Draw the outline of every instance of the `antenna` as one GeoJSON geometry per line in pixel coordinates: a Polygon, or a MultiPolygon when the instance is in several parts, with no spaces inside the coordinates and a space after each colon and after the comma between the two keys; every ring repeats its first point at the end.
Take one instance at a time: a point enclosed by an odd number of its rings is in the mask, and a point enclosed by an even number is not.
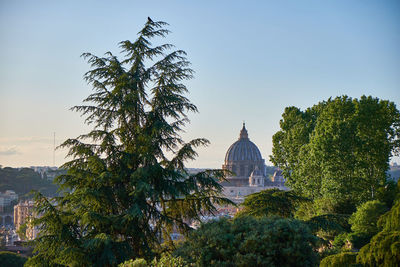
{"type": "Polygon", "coordinates": [[[54,137],[53,140],[53,166],[55,166],[55,131],[53,137],[54,137]]]}

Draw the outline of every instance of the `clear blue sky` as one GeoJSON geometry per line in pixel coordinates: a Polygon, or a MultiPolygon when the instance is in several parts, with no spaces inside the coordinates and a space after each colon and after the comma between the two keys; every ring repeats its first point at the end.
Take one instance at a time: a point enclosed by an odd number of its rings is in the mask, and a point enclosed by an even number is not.
{"type": "MultiPolygon", "coordinates": [[[[81,77],[89,67],[80,56],[83,51],[101,55],[107,51],[118,53],[117,42],[134,38],[148,17],[169,22],[172,34],[165,40],[186,51],[196,73],[195,78],[187,83],[190,91],[189,98],[198,106],[200,113],[190,115],[191,121],[184,136],[186,140],[197,137],[206,137],[212,142],[208,148],[201,149],[198,160],[188,163],[189,167],[221,167],[227,149],[238,137],[242,122],[246,121],[250,139],[258,145],[264,158],[268,160],[272,146],[271,136],[279,129],[279,121],[285,107],[293,105],[303,109],[328,98],[345,94],[356,98],[364,94],[394,101],[400,108],[400,1],[306,1],[97,1],[26,1],[0,0],[0,165],[8,166],[52,165],[53,132],[56,132],[56,143],[89,131],[79,115],[68,110],[71,106],[79,104],[91,91],[81,77]]],[[[56,166],[64,162],[65,151],[56,151],[56,166]]]]}

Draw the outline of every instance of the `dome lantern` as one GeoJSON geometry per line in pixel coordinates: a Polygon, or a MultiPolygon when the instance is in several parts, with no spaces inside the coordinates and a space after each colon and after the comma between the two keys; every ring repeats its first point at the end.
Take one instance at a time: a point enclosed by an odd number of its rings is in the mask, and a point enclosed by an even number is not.
{"type": "Polygon", "coordinates": [[[248,139],[248,133],[246,127],[245,129],[245,124],[243,121],[243,126],[240,132],[239,140],[242,139],[248,139]]]}

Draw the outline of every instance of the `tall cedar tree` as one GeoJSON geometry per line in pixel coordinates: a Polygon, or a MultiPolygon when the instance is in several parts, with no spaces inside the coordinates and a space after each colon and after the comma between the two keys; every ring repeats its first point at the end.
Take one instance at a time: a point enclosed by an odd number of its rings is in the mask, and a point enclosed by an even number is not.
{"type": "Polygon", "coordinates": [[[60,146],[69,149],[68,155],[74,159],[61,166],[69,171],[56,179],[66,193],[62,196],[51,200],[37,194],[38,213],[42,216],[34,222],[40,229],[40,236],[35,242],[35,256],[29,260],[28,265],[114,266],[131,258],[141,257],[151,258],[163,241],[169,242],[171,230],[189,231],[189,220],[199,220],[202,213],[215,211],[215,204],[231,203],[220,195],[222,188],[217,179],[224,179],[224,172],[220,170],[209,170],[192,175],[185,170],[185,162],[196,157],[195,147],[209,144],[206,139],[195,139],[185,144],[179,134],[188,121],[187,112],[196,112],[197,108],[183,94],[188,91],[182,81],[192,78],[193,72],[183,50],[170,51],[174,45],[168,44],[153,46],[151,40],[156,37],[165,37],[169,32],[165,27],[167,23],[148,20],[135,42],[127,41],[120,42],[124,59],[120,60],[109,51],[101,58],[86,52],[83,56],[92,67],[84,77],[94,90],[84,101],[90,104],[71,108],[86,116],[86,123],[95,126],[92,131],[75,139],[69,139],[60,146]]]}

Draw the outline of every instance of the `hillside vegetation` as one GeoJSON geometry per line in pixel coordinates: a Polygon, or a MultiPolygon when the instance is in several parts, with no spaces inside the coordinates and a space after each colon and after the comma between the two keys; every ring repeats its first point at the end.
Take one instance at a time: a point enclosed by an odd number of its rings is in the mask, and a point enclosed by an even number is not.
{"type": "Polygon", "coordinates": [[[31,190],[35,190],[39,191],[43,194],[49,196],[55,195],[58,187],[50,181],[42,178],[39,173],[35,172],[33,169],[27,168],[18,169],[16,168],[5,167],[0,169],[0,192],[3,192],[7,190],[11,190],[15,191],[19,195],[25,195],[31,191],[31,190]]]}

